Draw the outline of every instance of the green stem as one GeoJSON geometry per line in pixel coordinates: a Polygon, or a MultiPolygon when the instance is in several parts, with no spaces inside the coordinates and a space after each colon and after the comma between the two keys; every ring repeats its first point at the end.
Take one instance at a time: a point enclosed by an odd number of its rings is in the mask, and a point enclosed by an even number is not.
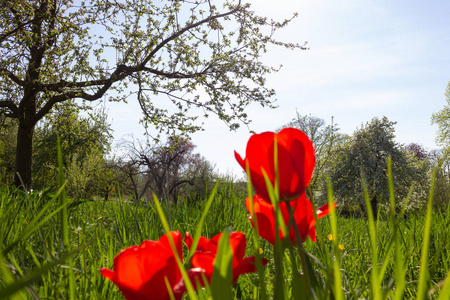
{"type": "MultiPolygon", "coordinates": [[[[274,257],[275,270],[274,295],[274,299],[285,299],[284,277],[283,276],[284,272],[283,265],[283,249],[282,242],[280,238],[279,229],[279,223],[277,218],[275,218],[275,234],[274,257]]],[[[277,203],[274,208],[275,217],[279,211],[279,207],[277,203]]]]}
{"type": "Polygon", "coordinates": [[[311,298],[311,284],[312,280],[310,272],[309,273],[308,262],[306,256],[306,251],[303,246],[302,241],[297,224],[296,224],[293,212],[294,212],[291,206],[289,201],[286,201],[286,206],[290,216],[289,218],[288,233],[289,234],[291,224],[292,226],[295,234],[297,246],[297,250],[301,259],[302,268],[305,275],[307,290],[306,288],[307,293],[306,298],[307,296],[307,299],[311,298]]]}

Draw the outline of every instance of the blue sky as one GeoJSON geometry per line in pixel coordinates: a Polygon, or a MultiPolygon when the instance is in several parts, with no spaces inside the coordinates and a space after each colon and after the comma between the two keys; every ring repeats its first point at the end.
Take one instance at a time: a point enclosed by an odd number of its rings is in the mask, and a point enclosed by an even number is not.
{"type": "MultiPolygon", "coordinates": [[[[351,0],[339,1],[309,0],[251,0],[252,8],[260,14],[277,19],[289,18],[296,10],[300,15],[276,36],[281,41],[301,43],[308,41],[309,51],[291,50],[274,47],[262,58],[267,63],[275,66],[283,65],[282,69],[268,78],[268,85],[275,89],[278,108],[273,110],[253,105],[248,110],[251,120],[250,129],[256,132],[273,131],[294,118],[296,109],[302,115],[309,114],[322,118],[329,124],[332,116],[342,132],[349,134],[374,117],[386,116],[392,121],[397,121],[396,132],[397,142],[405,144],[415,141],[429,150],[436,148],[435,137],[437,126],[432,126],[430,120],[432,113],[438,112],[445,104],[444,92],[450,79],[450,0],[409,1],[401,0],[351,0]]],[[[241,175],[240,168],[234,159],[234,149],[244,155],[246,143],[250,135],[248,128],[244,127],[235,132],[230,132],[223,122],[210,118],[203,120],[205,131],[192,135],[193,143],[197,145],[197,151],[214,163],[220,172],[241,175]]],[[[138,104],[131,101],[127,104],[107,103],[116,142],[131,133],[137,138],[142,138],[143,130],[138,121],[141,116],[138,104]]]]}

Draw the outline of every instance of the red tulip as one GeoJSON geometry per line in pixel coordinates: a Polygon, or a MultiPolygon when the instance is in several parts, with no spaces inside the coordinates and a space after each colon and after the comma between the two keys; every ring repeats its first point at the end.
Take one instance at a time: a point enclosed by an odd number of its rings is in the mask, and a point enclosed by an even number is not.
{"type": "MultiPolygon", "coordinates": [[[[233,254],[232,270],[233,276],[233,283],[236,283],[238,278],[242,274],[251,273],[256,271],[254,256],[244,258],[246,246],[246,236],[241,232],[232,232],[230,235],[230,244],[233,254]]],[[[221,237],[222,237],[222,233],[219,234],[210,239],[203,237],[200,238],[196,251],[193,256],[191,262],[193,267],[199,268],[203,269],[206,277],[210,282],[212,277],[214,268],[214,262],[216,257],[218,244],[221,237]]],[[[194,239],[187,232],[185,240],[188,247],[190,249],[194,239]]],[[[267,264],[268,260],[263,259],[263,265],[267,264]]]]}
{"type": "MultiPolygon", "coordinates": [[[[181,299],[186,289],[167,235],[167,233],[157,241],[144,241],[140,246],[133,246],[121,251],[114,259],[114,271],[103,267],[101,271],[102,276],[112,281],[121,291],[127,300],[162,299],[160,300],[171,299],[164,279],[167,278],[176,299],[181,299]]],[[[180,232],[170,232],[175,243],[178,254],[181,259],[182,256],[182,236],[180,232]]],[[[198,269],[194,269],[189,272],[189,276],[192,278],[199,275],[202,270],[198,269]]]]}
{"type": "Polygon", "coordinates": [[[275,182],[275,172],[274,151],[276,142],[278,154],[277,160],[279,179],[279,200],[282,202],[297,199],[300,195],[304,193],[312,177],[315,161],[314,150],[313,145],[304,132],[294,128],[284,128],[277,134],[273,132],[267,132],[252,135],[247,144],[245,160],[235,151],[235,156],[238,162],[245,171],[248,164],[252,184],[258,194],[266,201],[270,200],[265,181],[263,170],[267,175],[273,186],[275,182]]]}
{"type": "MultiPolygon", "coordinates": [[[[258,226],[258,235],[272,244],[275,245],[275,217],[273,205],[262,199],[258,194],[253,197],[253,206],[254,214],[249,217],[249,218],[254,228],[254,222],[253,220],[256,214],[258,226]]],[[[316,241],[315,222],[312,205],[310,201],[307,199],[305,194],[302,194],[299,198],[290,202],[292,209],[294,209],[294,218],[298,228],[303,243],[306,240],[308,235],[314,243],[316,241]]],[[[286,203],[279,203],[279,205],[286,227],[289,220],[289,213],[286,206],[286,203]]],[[[328,203],[318,209],[316,212],[319,218],[329,213],[328,203]]],[[[296,243],[294,227],[290,225],[289,232],[289,239],[294,246],[296,243]]],[[[252,200],[250,198],[246,198],[246,205],[249,212],[251,213],[251,204],[252,200]]],[[[284,234],[279,226],[280,239],[284,239],[284,234]]]]}

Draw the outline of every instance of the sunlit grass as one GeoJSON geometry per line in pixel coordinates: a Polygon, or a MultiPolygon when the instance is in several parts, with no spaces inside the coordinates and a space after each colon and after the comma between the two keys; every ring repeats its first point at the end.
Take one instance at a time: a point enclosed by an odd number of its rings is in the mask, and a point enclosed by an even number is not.
{"type": "MultiPolygon", "coordinates": [[[[71,285],[76,299],[122,299],[122,295],[114,285],[102,277],[99,271],[101,267],[112,267],[114,257],[124,248],[139,244],[145,239],[156,240],[165,233],[154,203],[146,202],[110,201],[81,201],[68,200],[68,224],[64,225],[59,219],[59,213],[63,207],[57,200],[58,188],[50,189],[41,193],[34,192],[29,194],[4,188],[0,193],[0,265],[0,299],[7,293],[18,299],[69,299],[71,285]],[[65,248],[62,235],[63,229],[68,231],[69,246],[65,248]],[[69,267],[74,277],[66,276],[69,267]]],[[[445,281],[450,265],[450,210],[434,211],[426,223],[425,206],[422,212],[394,218],[395,224],[388,214],[372,222],[365,218],[344,218],[337,216],[333,225],[331,216],[319,220],[316,244],[309,240],[303,245],[309,254],[318,279],[325,289],[334,289],[336,267],[340,270],[341,291],[346,299],[373,298],[374,292],[383,297],[398,298],[398,286],[403,281],[398,277],[404,275],[404,288],[401,296],[406,299],[416,298],[420,287],[426,294],[419,297],[439,298],[441,286],[445,290],[440,299],[447,299],[450,291],[445,281]],[[420,267],[425,261],[422,253],[426,224],[429,224],[427,268],[424,272],[420,267]],[[373,279],[378,280],[376,293],[372,283],[373,279]],[[335,240],[329,241],[328,234],[333,234],[335,240]],[[342,250],[334,245],[344,245],[342,250]]],[[[208,199],[197,203],[173,205],[161,202],[163,212],[170,214],[171,229],[194,234],[201,219],[204,223],[201,234],[209,238],[227,229],[241,231],[247,236],[247,255],[254,255],[254,235],[244,203],[246,194],[236,194],[232,184],[222,184],[210,203],[209,211],[202,219],[202,215],[208,199]]],[[[258,299],[260,291],[257,274],[242,275],[233,289],[233,297],[244,299],[258,299]]],[[[270,299],[274,291],[272,284],[274,275],[273,247],[264,240],[258,239],[258,248],[269,262],[264,269],[265,287],[270,299]]],[[[292,269],[286,264],[284,275],[288,293],[293,279],[292,269]]],[[[297,266],[301,265],[298,255],[293,258],[286,250],[286,261],[297,259],[297,266]]],[[[331,296],[324,292],[323,298],[331,296]]]]}

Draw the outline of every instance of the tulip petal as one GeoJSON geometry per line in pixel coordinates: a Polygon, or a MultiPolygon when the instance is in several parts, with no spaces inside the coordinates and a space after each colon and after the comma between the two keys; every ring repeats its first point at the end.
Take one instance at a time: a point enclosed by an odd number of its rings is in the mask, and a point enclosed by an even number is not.
{"type": "Polygon", "coordinates": [[[191,262],[193,267],[196,268],[200,268],[204,270],[205,277],[209,279],[207,280],[211,280],[214,269],[214,266],[213,266],[215,258],[216,253],[199,251],[196,251],[192,258],[191,262]]]}
{"type": "Polygon", "coordinates": [[[233,253],[233,269],[237,267],[240,263],[244,257],[246,248],[246,239],[245,235],[241,232],[233,232],[230,234],[230,238],[229,242],[233,253]]]}
{"type": "Polygon", "coordinates": [[[220,238],[222,237],[223,233],[220,233],[216,235],[211,238],[210,241],[215,247],[216,249],[219,243],[220,238]]]}
{"type": "MultiPolygon", "coordinates": [[[[204,286],[205,284],[201,275],[205,273],[205,270],[201,268],[191,268],[187,273],[188,276],[194,288],[194,289],[198,289],[204,286]]],[[[183,278],[181,278],[177,284],[173,287],[173,292],[176,299],[181,299],[184,293],[187,292],[186,284],[183,278]]]]}
{"type": "Polygon", "coordinates": [[[291,153],[295,155],[294,159],[295,165],[295,169],[303,173],[304,175],[304,180],[309,182],[312,176],[315,163],[315,154],[314,147],[311,141],[305,133],[297,129],[293,128],[284,128],[278,133],[277,138],[278,143],[287,149],[291,153]]]}
{"type": "MultiPolygon", "coordinates": [[[[174,242],[175,246],[177,250],[178,256],[181,260],[182,256],[182,236],[180,232],[178,231],[171,231],[170,233],[174,242]]],[[[165,234],[159,238],[158,243],[162,245],[168,249],[172,249],[167,234],[165,234]]]]}
{"type": "Polygon", "coordinates": [[[277,134],[273,132],[264,132],[260,134],[255,134],[251,136],[247,144],[245,160],[235,152],[235,158],[245,171],[248,164],[252,184],[258,194],[266,201],[270,200],[266,185],[264,173],[274,186],[275,178],[275,146],[277,146],[277,161],[279,180],[279,196],[280,202],[294,200],[304,192],[311,180],[315,163],[314,148],[312,143],[306,135],[300,130],[293,128],[285,128],[277,134]]]}
{"type": "Polygon", "coordinates": [[[193,239],[189,233],[190,232],[186,232],[185,235],[185,242],[189,250],[191,249],[193,243],[193,239]]]}
{"type": "MultiPolygon", "coordinates": [[[[275,224],[273,206],[267,202],[262,199],[259,195],[254,195],[253,199],[248,197],[246,199],[246,205],[249,212],[251,213],[251,202],[253,202],[254,215],[251,217],[257,219],[258,231],[258,235],[273,245],[275,242],[275,224]]],[[[252,225],[254,228],[254,221],[252,221],[252,225]]]]}
{"type": "Polygon", "coordinates": [[[140,245],[145,245],[145,247],[131,247],[120,253],[114,260],[114,269],[116,273],[118,281],[132,288],[137,289],[145,283],[150,278],[155,274],[157,270],[164,266],[171,255],[168,252],[166,248],[152,241],[146,241],[140,245]],[[148,266],[152,266],[152,268],[148,268],[148,266]]]}
{"type": "Polygon", "coordinates": [[[248,163],[250,171],[251,179],[253,185],[257,193],[261,195],[264,199],[269,199],[269,195],[267,191],[266,184],[262,170],[264,170],[272,183],[273,183],[275,178],[274,159],[274,141],[275,133],[271,132],[262,132],[264,133],[252,135],[249,140],[247,146],[245,159],[248,163]]]}
{"type": "MultiPolygon", "coordinates": [[[[255,271],[255,267],[250,265],[253,259],[244,258],[246,247],[246,236],[241,232],[230,232],[230,246],[233,253],[233,261],[232,265],[233,275],[233,282],[236,282],[240,274],[247,273],[255,271]]],[[[204,248],[212,249],[215,251],[207,251],[197,250],[194,254],[191,262],[193,267],[204,269],[203,273],[208,280],[211,281],[214,270],[214,264],[217,253],[217,245],[220,239],[224,235],[220,233],[209,240],[209,244],[204,248]]],[[[206,237],[204,243],[206,246],[206,237]]]]}
{"type": "MultiPolygon", "coordinates": [[[[246,206],[251,214],[251,205],[253,200],[253,206],[254,212],[250,219],[252,225],[254,228],[254,218],[257,217],[258,227],[258,235],[272,244],[275,244],[275,218],[273,206],[262,199],[259,195],[255,195],[252,199],[246,197],[246,206]]],[[[295,223],[299,231],[302,242],[304,242],[309,235],[311,239],[314,243],[316,240],[315,221],[312,204],[303,193],[300,197],[289,202],[294,214],[295,223]]],[[[279,206],[285,224],[288,224],[290,216],[289,212],[287,208],[286,202],[281,202],[279,206]]],[[[292,244],[296,245],[296,236],[294,226],[289,227],[289,239],[292,244]]],[[[280,240],[284,238],[284,235],[279,227],[280,240]]]]}
{"type": "MultiPolygon", "coordinates": [[[[144,241],[141,245],[130,247],[120,252],[114,259],[114,270],[110,270],[102,268],[100,272],[106,278],[112,281],[119,288],[126,299],[143,299],[159,299],[164,300],[169,298],[169,294],[166,284],[166,278],[171,287],[175,285],[181,277],[174,254],[168,241],[168,237],[166,234],[157,241],[144,241]]],[[[170,232],[177,246],[177,253],[180,249],[181,235],[179,232],[170,232]]],[[[180,297],[175,299],[182,299],[180,297]]]]}
{"type": "MultiPolygon", "coordinates": [[[[243,259],[243,260],[241,263],[237,276],[244,274],[256,272],[256,263],[255,258],[254,256],[250,256],[243,259]]],[[[262,265],[265,266],[268,262],[268,260],[264,258],[262,258],[262,265]]]]}
{"type": "MultiPolygon", "coordinates": [[[[302,242],[306,241],[308,234],[314,242],[315,240],[315,219],[313,213],[313,208],[311,202],[307,198],[305,194],[302,194],[299,198],[294,201],[296,206],[294,212],[294,216],[300,235],[302,239],[302,242]]],[[[294,244],[295,239],[295,235],[292,228],[291,230],[291,240],[294,244]]]]}
{"type": "MultiPolygon", "coordinates": [[[[316,213],[319,219],[324,216],[329,214],[330,212],[329,204],[327,202],[326,204],[322,206],[318,209],[317,208],[316,213]]],[[[336,203],[333,203],[334,207],[336,207],[336,203]]]]}
{"type": "Polygon", "coordinates": [[[237,161],[244,170],[245,172],[246,170],[246,166],[245,162],[240,155],[241,154],[239,154],[235,151],[234,150],[235,157],[237,161]]]}

